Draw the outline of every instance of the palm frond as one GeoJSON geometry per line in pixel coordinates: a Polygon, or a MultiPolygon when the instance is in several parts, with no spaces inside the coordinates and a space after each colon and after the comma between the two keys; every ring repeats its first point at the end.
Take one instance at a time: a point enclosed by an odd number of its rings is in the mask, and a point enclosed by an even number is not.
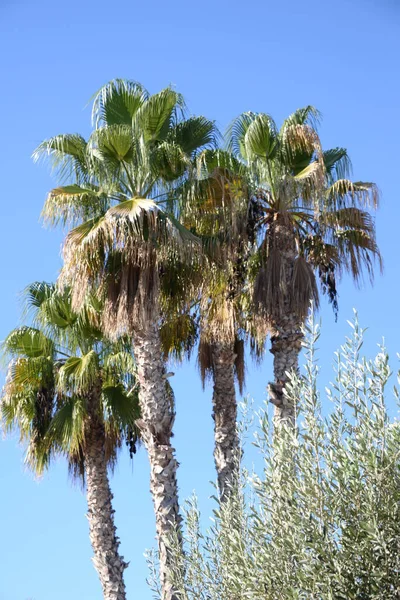
{"type": "Polygon", "coordinates": [[[378,247],[374,237],[367,232],[360,229],[348,229],[336,232],[336,242],[338,249],[342,267],[351,274],[356,284],[361,282],[364,270],[366,271],[371,282],[373,282],[374,276],[374,261],[377,260],[381,271],[383,267],[383,261],[378,247]]]}
{"type": "Polygon", "coordinates": [[[198,354],[197,361],[200,373],[201,380],[203,388],[204,389],[207,380],[212,377],[213,371],[213,367],[212,346],[206,339],[201,339],[198,348],[198,354]]]}
{"type": "Polygon", "coordinates": [[[232,153],[235,157],[247,160],[246,148],[244,142],[247,131],[251,124],[257,117],[257,113],[247,112],[234,119],[228,128],[226,135],[227,141],[227,150],[232,153]]]}
{"type": "Polygon", "coordinates": [[[142,215],[143,212],[157,212],[157,205],[152,199],[135,197],[124,201],[109,209],[106,219],[117,218],[127,219],[135,224],[138,218],[142,215]]]}
{"type": "Polygon", "coordinates": [[[49,425],[48,432],[46,436],[46,443],[50,446],[58,447],[64,452],[68,454],[75,454],[79,451],[84,439],[84,428],[85,418],[87,414],[87,407],[84,399],[78,396],[64,398],[63,403],[57,410],[52,420],[49,425]]]}
{"type": "Polygon", "coordinates": [[[287,118],[284,121],[280,132],[281,134],[289,127],[300,125],[309,125],[312,129],[316,130],[321,120],[321,114],[319,110],[309,104],[308,106],[298,109],[287,118]]]}
{"type": "Polygon", "coordinates": [[[133,117],[139,108],[145,103],[149,96],[148,92],[145,89],[140,83],[131,80],[121,79],[114,79],[101,87],[99,91],[93,96],[92,119],[92,124],[97,128],[103,125],[131,125],[133,117]]]}
{"type": "Polygon", "coordinates": [[[122,384],[118,385],[105,385],[102,389],[102,400],[106,427],[115,427],[115,423],[120,428],[135,427],[136,420],[140,418],[140,411],[138,399],[138,393],[136,389],[129,393],[122,384]]]}
{"type": "Polygon", "coordinates": [[[302,321],[307,316],[311,301],[317,310],[319,306],[319,296],[315,276],[312,267],[303,256],[298,256],[294,263],[292,283],[292,289],[290,294],[292,311],[299,316],[302,321]]]}
{"type": "Polygon", "coordinates": [[[374,221],[370,213],[359,208],[351,206],[332,211],[326,211],[320,215],[320,222],[336,230],[349,229],[347,228],[356,229],[360,229],[370,234],[375,235],[375,228],[374,221]]]}
{"type": "Polygon", "coordinates": [[[347,179],[351,175],[352,169],[351,161],[346,149],[344,148],[334,148],[323,152],[324,163],[326,171],[332,182],[339,179],[347,179]]]}
{"type": "Polygon", "coordinates": [[[134,130],[140,132],[144,137],[145,142],[166,140],[170,130],[179,120],[184,113],[185,107],[183,97],[170,87],[164,89],[148,98],[136,112],[133,125],[134,130]]]}
{"type": "Polygon", "coordinates": [[[317,160],[311,162],[303,169],[297,172],[293,179],[297,182],[300,183],[301,195],[305,205],[315,202],[315,194],[323,190],[325,179],[325,171],[321,162],[317,160]]]}
{"type": "Polygon", "coordinates": [[[243,143],[245,150],[245,155],[248,161],[250,161],[255,158],[270,160],[273,158],[278,146],[277,131],[275,123],[269,115],[262,113],[260,113],[252,119],[248,126],[243,139],[243,143]]]}
{"type": "Polygon", "coordinates": [[[26,306],[27,310],[33,310],[37,311],[43,304],[45,302],[51,297],[54,292],[55,288],[54,284],[50,284],[46,282],[33,282],[26,287],[23,294],[25,298],[26,306]]]}
{"type": "Polygon", "coordinates": [[[128,380],[131,382],[136,374],[136,365],[131,352],[123,351],[122,350],[118,352],[107,353],[104,358],[103,374],[103,378],[105,382],[115,385],[121,383],[122,380],[128,380]]]}
{"type": "Polygon", "coordinates": [[[86,182],[88,178],[87,143],[85,139],[78,134],[61,134],[44,141],[34,150],[32,157],[35,162],[42,160],[48,160],[54,171],[56,171],[61,181],[73,179],[78,183],[86,182]]]}
{"type": "Polygon", "coordinates": [[[165,182],[171,182],[183,176],[185,172],[191,165],[190,157],[186,155],[182,147],[175,141],[166,140],[157,145],[157,147],[152,154],[150,168],[154,175],[154,179],[161,179],[165,182]]]}
{"type": "Polygon", "coordinates": [[[93,131],[89,139],[88,146],[90,154],[106,162],[107,167],[114,166],[119,166],[123,161],[127,162],[132,159],[135,140],[131,125],[121,124],[120,123],[100,128],[93,131]]]}
{"type": "Polygon", "coordinates": [[[290,124],[284,128],[280,135],[280,149],[281,159],[288,168],[296,170],[300,156],[309,155],[310,159],[315,157],[320,163],[321,169],[325,170],[323,159],[323,153],[320,139],[316,131],[310,126],[306,124],[290,124]]]}
{"type": "Polygon", "coordinates": [[[41,215],[44,221],[52,226],[60,224],[64,226],[68,224],[74,226],[83,221],[89,220],[105,213],[110,203],[110,199],[108,195],[94,186],[90,187],[85,187],[77,185],[66,186],[54,188],[49,194],[44,205],[41,215]]]}
{"type": "Polygon", "coordinates": [[[57,387],[61,393],[84,394],[90,392],[100,380],[99,363],[99,359],[97,354],[93,349],[86,354],[79,357],[77,356],[68,358],[59,370],[58,375],[57,387]]]}
{"type": "Polygon", "coordinates": [[[215,123],[202,116],[194,116],[182,121],[170,129],[167,139],[180,147],[187,156],[191,156],[194,152],[207,147],[214,149],[220,136],[215,123]]]}
{"type": "Polygon", "coordinates": [[[240,394],[243,395],[245,384],[245,351],[244,340],[237,337],[235,340],[234,345],[235,360],[234,365],[234,372],[238,385],[240,394]]]}
{"type": "Polygon", "coordinates": [[[198,324],[195,315],[184,313],[165,319],[160,328],[160,334],[161,342],[165,359],[171,358],[181,363],[185,356],[189,360],[198,338],[198,324]]]}
{"type": "Polygon", "coordinates": [[[339,209],[348,206],[356,206],[377,208],[379,204],[379,191],[375,183],[367,182],[353,182],[347,179],[339,179],[327,188],[326,195],[326,200],[328,208],[339,209]]]}
{"type": "Polygon", "coordinates": [[[52,357],[55,351],[54,343],[39,330],[35,328],[26,326],[22,326],[12,331],[7,337],[3,343],[3,351],[14,356],[18,356],[27,358],[52,357]]]}

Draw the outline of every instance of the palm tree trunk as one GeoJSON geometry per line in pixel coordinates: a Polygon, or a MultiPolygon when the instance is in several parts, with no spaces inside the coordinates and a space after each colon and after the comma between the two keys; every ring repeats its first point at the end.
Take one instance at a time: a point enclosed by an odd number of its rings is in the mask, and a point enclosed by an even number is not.
{"type": "Polygon", "coordinates": [[[85,470],[90,538],[94,554],[93,562],[99,576],[103,591],[103,600],[126,600],[126,594],[123,573],[127,565],[118,551],[119,543],[114,522],[112,503],[113,496],[109,484],[105,451],[105,435],[104,426],[98,414],[98,406],[97,399],[94,395],[88,400],[89,406],[89,416],[85,428],[85,470]]]}
{"type": "Polygon", "coordinates": [[[171,561],[168,538],[178,527],[178,536],[181,521],[179,510],[177,478],[176,474],[178,465],[174,455],[175,451],[171,443],[173,425],[175,417],[173,395],[172,390],[165,376],[165,369],[160,340],[157,314],[153,314],[151,321],[140,329],[135,331],[134,340],[134,351],[137,363],[138,377],[140,386],[139,397],[141,412],[141,419],[138,423],[148,454],[150,465],[150,487],[153,499],[155,513],[159,552],[160,578],[162,594],[162,600],[178,600],[173,588],[169,572],[169,568],[171,561]]]}
{"type": "Polygon", "coordinates": [[[301,326],[297,314],[288,314],[275,323],[274,328],[271,332],[271,352],[274,356],[273,364],[274,374],[274,383],[269,384],[270,401],[274,404],[274,421],[277,426],[285,423],[291,426],[295,426],[296,412],[295,404],[286,397],[283,392],[285,385],[288,380],[287,373],[293,371],[298,372],[298,361],[303,335],[301,331],[301,326]]]}
{"type": "Polygon", "coordinates": [[[238,466],[239,450],[239,441],[237,429],[237,406],[234,379],[234,364],[236,356],[233,349],[233,345],[218,343],[213,343],[212,348],[213,374],[214,385],[213,394],[213,412],[215,445],[214,456],[218,479],[219,494],[222,500],[226,499],[234,482],[234,477],[238,466]]]}
{"type": "MultiPolygon", "coordinates": [[[[285,223],[275,222],[273,229],[273,241],[279,253],[281,263],[280,304],[275,317],[272,321],[272,327],[270,332],[271,342],[271,352],[274,356],[273,366],[274,372],[274,383],[269,385],[270,400],[275,406],[274,423],[278,426],[284,423],[291,426],[295,426],[296,414],[296,405],[284,395],[283,391],[288,378],[287,372],[298,371],[298,361],[303,335],[301,329],[301,319],[299,315],[302,309],[294,299],[294,268],[296,257],[296,244],[292,228],[285,223]],[[299,308],[298,313],[293,308],[299,308]]],[[[306,300],[306,310],[310,301],[306,300]]]]}

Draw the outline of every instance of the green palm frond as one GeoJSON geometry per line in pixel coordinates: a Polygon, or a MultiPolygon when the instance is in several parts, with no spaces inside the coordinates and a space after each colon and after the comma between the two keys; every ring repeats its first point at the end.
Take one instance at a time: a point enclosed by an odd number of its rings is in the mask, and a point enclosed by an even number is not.
{"type": "Polygon", "coordinates": [[[227,138],[227,150],[232,153],[235,157],[239,157],[245,160],[248,158],[244,141],[247,131],[251,124],[257,117],[257,113],[247,112],[234,119],[228,128],[226,136],[227,138]]]}
{"type": "Polygon", "coordinates": [[[121,124],[116,124],[99,128],[93,131],[91,135],[88,143],[91,154],[110,165],[117,166],[124,161],[126,162],[132,159],[135,141],[131,125],[121,124]]]}
{"type": "Polygon", "coordinates": [[[217,170],[224,170],[237,175],[242,175],[244,170],[241,162],[230,152],[226,150],[216,149],[205,149],[196,156],[196,164],[197,178],[201,181],[208,178],[217,170]]]}
{"type": "Polygon", "coordinates": [[[182,95],[169,87],[149,97],[136,112],[133,122],[133,129],[143,135],[145,142],[165,141],[171,128],[177,124],[184,113],[185,109],[185,104],[182,95]]]}
{"type": "Polygon", "coordinates": [[[309,104],[308,106],[298,109],[287,118],[284,121],[280,131],[281,135],[288,127],[299,125],[309,125],[312,129],[316,130],[320,122],[321,118],[321,114],[319,110],[309,104]]]}
{"type": "Polygon", "coordinates": [[[216,147],[219,137],[219,133],[215,126],[215,122],[209,120],[202,116],[195,116],[182,121],[170,129],[167,140],[172,142],[182,149],[187,156],[191,156],[198,148],[204,148],[209,147],[212,149],[216,147]]]}
{"type": "Polygon", "coordinates": [[[252,121],[248,126],[245,134],[243,140],[247,160],[251,161],[254,159],[264,159],[268,160],[273,159],[278,147],[277,131],[275,123],[269,115],[260,112],[252,121]]]}
{"type": "Polygon", "coordinates": [[[66,397],[61,405],[57,410],[49,426],[45,441],[48,446],[54,446],[69,454],[73,454],[79,451],[84,439],[84,424],[87,411],[86,403],[84,399],[78,396],[70,398],[66,397]]]}
{"type": "Polygon", "coordinates": [[[120,383],[122,379],[126,380],[127,379],[131,382],[135,379],[136,371],[136,366],[131,352],[121,350],[118,352],[107,353],[104,358],[103,375],[104,381],[114,385],[120,383]]]}
{"type": "Polygon", "coordinates": [[[62,181],[72,178],[79,184],[87,181],[88,177],[87,146],[86,140],[78,134],[61,134],[44,141],[37,147],[32,155],[35,162],[42,160],[49,161],[53,169],[57,172],[60,179],[62,181]]]}
{"type": "Polygon", "coordinates": [[[69,290],[67,289],[62,292],[58,291],[54,285],[43,282],[35,282],[27,286],[24,292],[25,306],[24,314],[27,316],[32,316],[35,323],[42,328],[40,329],[52,338],[55,329],[58,334],[60,329],[65,329],[72,326],[78,318],[72,309],[70,299],[69,290]]]}
{"type": "Polygon", "coordinates": [[[102,399],[106,425],[109,422],[117,423],[119,427],[125,428],[128,427],[134,428],[136,420],[140,417],[140,412],[138,398],[138,391],[135,389],[129,392],[121,385],[105,385],[102,389],[102,399]]]}
{"type": "Polygon", "coordinates": [[[54,343],[39,330],[32,327],[23,326],[14,330],[8,335],[3,344],[3,351],[14,356],[18,356],[28,358],[51,357],[54,355],[55,349],[54,343]]]}
{"type": "Polygon", "coordinates": [[[335,148],[323,152],[324,163],[326,171],[332,183],[339,179],[347,179],[351,175],[352,169],[351,161],[345,148],[335,148]]]}
{"type": "Polygon", "coordinates": [[[145,103],[149,96],[147,90],[139,83],[134,81],[121,79],[115,79],[102,86],[100,89],[93,97],[92,118],[93,125],[97,128],[103,125],[132,125],[132,121],[137,110],[145,103]]]}
{"type": "Polygon", "coordinates": [[[90,392],[95,385],[100,381],[99,357],[94,349],[79,357],[77,356],[68,358],[59,370],[58,375],[57,387],[61,391],[67,391],[74,394],[82,394],[90,392]]]}
{"type": "Polygon", "coordinates": [[[151,159],[150,168],[153,173],[154,179],[159,178],[166,182],[171,182],[183,176],[186,170],[191,166],[191,162],[189,156],[186,155],[182,147],[174,141],[167,140],[159,144],[152,154],[151,159]]]}
{"type": "Polygon", "coordinates": [[[41,307],[43,303],[49,299],[53,294],[55,290],[54,284],[50,284],[45,282],[35,282],[30,284],[25,288],[24,293],[25,300],[26,302],[27,310],[36,310],[41,307]]]}

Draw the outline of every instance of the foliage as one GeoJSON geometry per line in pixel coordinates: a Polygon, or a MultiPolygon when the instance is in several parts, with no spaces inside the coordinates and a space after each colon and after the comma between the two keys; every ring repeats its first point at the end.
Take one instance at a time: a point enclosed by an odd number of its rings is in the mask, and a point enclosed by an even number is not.
{"type": "MultiPolygon", "coordinates": [[[[113,80],[101,88],[93,99],[92,119],[94,128],[88,140],[76,135],[60,135],[44,141],[35,151],[34,159],[48,159],[57,172],[60,182],[67,184],[53,189],[48,196],[43,211],[44,220],[53,225],[60,224],[72,226],[64,242],[64,264],[59,282],[72,286],[72,303],[74,308],[80,308],[89,289],[106,299],[102,328],[111,338],[132,331],[134,326],[148,322],[153,306],[159,299],[160,279],[178,264],[185,263],[194,268],[200,244],[199,240],[179,222],[175,189],[190,179],[196,155],[203,149],[215,146],[218,133],[213,122],[203,117],[187,117],[183,97],[170,87],[151,95],[138,83],[126,80],[113,80]]],[[[174,297],[176,303],[183,300],[181,294],[174,297]]],[[[177,312],[174,303],[170,310],[177,312]]]]}
{"type": "Polygon", "coordinates": [[[319,600],[386,600],[400,597],[400,427],[398,421],[390,421],[385,401],[387,385],[391,373],[385,348],[381,345],[375,360],[367,360],[360,355],[364,334],[355,316],[351,335],[336,355],[335,381],[326,392],[334,407],[327,418],[321,413],[321,395],[317,388],[319,369],[314,349],[319,335],[318,327],[309,322],[304,376],[292,375],[285,392],[298,402],[298,426],[296,430],[284,428],[272,438],[267,412],[262,410],[255,442],[264,462],[263,475],[248,477],[242,469],[242,483],[229,500],[215,510],[212,527],[205,534],[200,524],[200,515],[195,498],[189,501],[185,516],[184,555],[172,539],[175,554],[173,573],[181,600],[261,599],[276,600],[312,599],[319,600]]]}
{"type": "Polygon", "coordinates": [[[280,129],[269,115],[262,113],[244,113],[235,119],[228,131],[228,148],[251,173],[252,184],[250,188],[261,212],[258,255],[259,263],[254,279],[253,297],[255,311],[270,321],[278,320],[290,310],[304,320],[311,300],[318,304],[317,279],[337,312],[337,280],[343,272],[349,272],[357,285],[365,272],[373,279],[374,259],[382,266],[381,256],[376,242],[374,222],[369,210],[378,206],[379,193],[376,185],[369,182],[354,182],[350,180],[351,164],[347,151],[342,147],[323,151],[317,129],[320,115],[314,107],[308,106],[297,110],[286,119],[280,129]],[[291,263],[289,272],[285,274],[287,259],[291,263]]]}
{"type": "Polygon", "coordinates": [[[3,345],[3,353],[9,362],[7,379],[2,394],[0,404],[1,415],[6,429],[19,428],[21,440],[28,442],[26,460],[28,465],[40,474],[55,455],[61,453],[67,456],[71,473],[84,476],[85,434],[85,424],[88,418],[90,398],[94,398],[97,411],[105,429],[106,459],[113,465],[117,449],[125,439],[132,450],[137,438],[135,422],[139,415],[135,368],[129,341],[123,339],[113,344],[105,340],[99,328],[99,308],[94,300],[88,299],[81,312],[77,313],[71,308],[71,292],[66,288],[61,294],[54,285],[39,282],[30,285],[26,290],[26,312],[32,316],[33,325],[16,328],[7,337],[3,345]]]}

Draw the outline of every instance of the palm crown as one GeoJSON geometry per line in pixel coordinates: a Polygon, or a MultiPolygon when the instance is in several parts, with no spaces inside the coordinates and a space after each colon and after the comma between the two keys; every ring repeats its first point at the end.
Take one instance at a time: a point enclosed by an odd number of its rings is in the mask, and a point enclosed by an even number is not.
{"type": "Polygon", "coordinates": [[[100,283],[99,290],[107,296],[104,327],[109,335],[131,328],[133,323],[147,317],[147,311],[158,291],[158,265],[163,264],[165,272],[171,263],[181,260],[183,254],[189,262],[194,260],[193,248],[198,247],[198,239],[182,226],[177,218],[177,207],[174,189],[190,176],[193,158],[200,149],[215,144],[216,134],[214,123],[202,117],[185,118],[185,108],[182,96],[169,87],[151,96],[140,84],[116,79],[103,87],[95,96],[93,106],[93,122],[95,127],[88,141],[77,135],[62,135],[43,142],[35,152],[35,157],[48,156],[58,170],[60,177],[70,184],[55,188],[50,192],[43,211],[44,218],[51,223],[68,223],[76,226],[67,236],[64,249],[65,264],[61,277],[61,281],[73,281],[73,305],[77,307],[83,302],[88,286],[94,287],[100,283]]]}
{"type": "Polygon", "coordinates": [[[271,320],[278,318],[290,307],[303,319],[312,298],[318,303],[315,273],[318,273],[323,288],[337,310],[336,277],[347,270],[358,283],[364,269],[373,278],[373,261],[376,257],[381,265],[381,257],[376,243],[374,222],[367,208],[376,208],[378,201],[378,191],[375,184],[367,182],[353,182],[349,179],[351,164],[346,150],[340,147],[323,152],[317,130],[319,114],[315,108],[308,106],[295,112],[285,120],[280,130],[269,115],[261,113],[244,113],[233,122],[228,133],[228,147],[250,171],[253,193],[263,214],[260,220],[259,249],[254,292],[255,309],[271,320]],[[284,259],[287,252],[292,255],[294,262],[290,283],[284,273],[284,259]]]}
{"type": "Polygon", "coordinates": [[[133,451],[136,438],[135,420],[139,415],[134,363],[128,346],[122,339],[116,344],[105,342],[98,327],[99,315],[97,306],[88,304],[79,315],[72,310],[69,290],[59,293],[53,285],[35,282],[26,289],[28,305],[32,311],[34,326],[22,326],[12,331],[5,340],[3,350],[10,359],[8,374],[1,401],[2,416],[7,427],[18,426],[22,439],[28,441],[27,462],[35,471],[40,472],[49,465],[52,457],[59,453],[66,455],[72,474],[84,476],[85,440],[85,427],[91,408],[89,404],[92,396],[98,398],[98,404],[95,408],[96,413],[104,425],[106,458],[112,464],[117,449],[125,438],[133,451]]]}

